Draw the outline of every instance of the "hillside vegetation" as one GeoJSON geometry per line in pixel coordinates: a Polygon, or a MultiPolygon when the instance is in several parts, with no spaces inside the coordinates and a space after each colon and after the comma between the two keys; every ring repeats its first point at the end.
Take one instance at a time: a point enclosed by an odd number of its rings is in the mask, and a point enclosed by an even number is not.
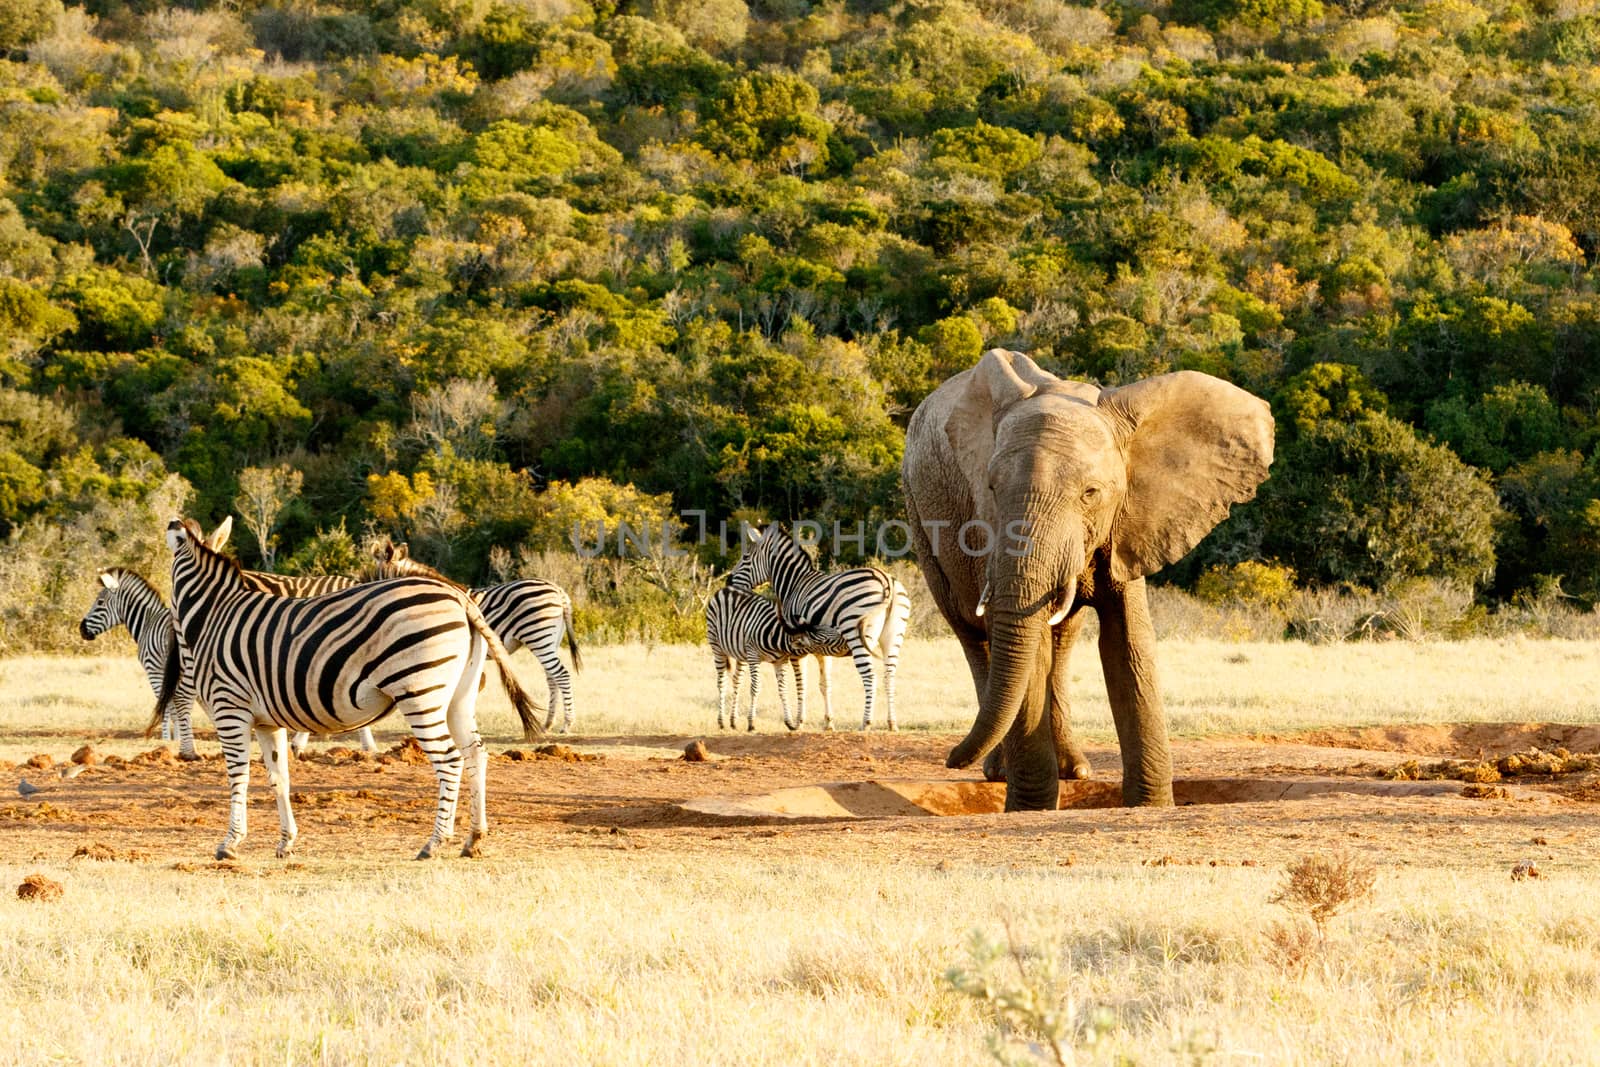
{"type": "MultiPolygon", "coordinates": [[[[829,3],[726,0],[355,0],[315,3],[12,0],[0,18],[0,552],[10,642],[30,643],[29,606],[73,596],[99,561],[162,570],[158,522],[182,506],[208,523],[239,512],[243,558],[295,571],[349,566],[354,535],[381,528],[468,579],[535,568],[566,549],[574,521],[662,521],[681,508],[722,518],[807,517],[848,529],[900,516],[897,471],[908,413],[930,389],[995,344],[1027,351],[1052,371],[1109,385],[1186,367],[1222,376],[1274,401],[1280,441],[1271,480],[1172,577],[1189,583],[1211,568],[1266,562],[1270,583],[1383,591],[1426,578],[1500,602],[1554,593],[1600,597],[1600,468],[1597,464],[1600,206],[1600,13],[1586,1],[1191,0],[1078,7],[1042,0],[829,3]]],[[[649,589],[681,606],[688,578],[661,570],[649,589]]],[[[604,587],[621,608],[630,584],[613,576],[604,587]]]]}

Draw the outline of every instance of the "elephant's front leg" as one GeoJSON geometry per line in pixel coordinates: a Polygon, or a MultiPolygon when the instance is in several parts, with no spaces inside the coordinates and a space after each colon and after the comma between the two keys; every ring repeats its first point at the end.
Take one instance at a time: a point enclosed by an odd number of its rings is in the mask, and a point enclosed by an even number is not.
{"type": "Polygon", "coordinates": [[[1082,629],[1086,615],[1081,607],[1055,627],[1053,636],[1054,654],[1050,683],[1050,718],[1058,760],[1060,778],[1064,780],[1082,780],[1092,778],[1092,767],[1073,736],[1068,695],[1071,650],[1082,629]]]}
{"type": "Polygon", "coordinates": [[[1099,643],[1109,701],[1119,739],[1123,765],[1122,797],[1125,805],[1173,805],[1171,760],[1155,659],[1155,637],[1150,617],[1144,579],[1135,579],[1119,590],[1109,590],[1096,604],[1100,625],[1099,643]]]}

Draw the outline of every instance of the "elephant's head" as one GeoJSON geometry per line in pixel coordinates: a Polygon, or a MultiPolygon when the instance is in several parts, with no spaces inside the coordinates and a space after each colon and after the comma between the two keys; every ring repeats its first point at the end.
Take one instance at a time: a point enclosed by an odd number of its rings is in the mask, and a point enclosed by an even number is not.
{"type": "MultiPolygon", "coordinates": [[[[943,429],[972,494],[975,516],[995,535],[987,558],[985,602],[975,607],[986,619],[990,643],[990,689],[970,734],[950,753],[949,766],[963,768],[982,758],[1010,730],[1043,659],[1038,653],[1052,623],[1065,616],[1084,576],[1099,559],[1113,584],[1130,582],[1178,560],[1264,480],[1273,454],[1273,420],[1266,402],[1220,379],[1197,372],[1176,372],[1110,390],[1056,378],[1019,353],[991,349],[970,372],[943,429]]],[[[961,545],[964,551],[978,543],[974,533],[961,545]]]]}

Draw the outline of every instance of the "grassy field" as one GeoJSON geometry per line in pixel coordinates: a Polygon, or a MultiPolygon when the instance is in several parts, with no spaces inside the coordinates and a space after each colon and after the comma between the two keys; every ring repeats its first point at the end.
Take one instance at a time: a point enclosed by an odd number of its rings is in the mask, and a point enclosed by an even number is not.
{"type": "MultiPolygon", "coordinates": [[[[680,828],[613,833],[554,824],[480,860],[415,864],[355,836],[291,864],[271,860],[272,816],[257,775],[251,855],[234,869],[199,862],[214,829],[140,837],[91,820],[77,832],[33,821],[0,803],[0,885],[37,870],[66,884],[64,897],[44,904],[0,896],[0,1060],[23,1063],[220,1063],[985,1064],[1004,1035],[994,1003],[957,992],[946,972],[975,967],[974,936],[1015,947],[982,970],[996,994],[1024,991],[1064,1019],[1063,1063],[1585,1064],[1600,1044],[1600,873],[1587,806],[1567,804],[1561,860],[1532,882],[1506,876],[1546,816],[1511,803],[1369,801],[1367,808],[1268,805],[935,820],[944,830],[680,828]],[[1330,922],[1326,937],[1295,953],[1279,946],[1287,912],[1270,902],[1289,858],[1326,851],[1331,836],[1378,867],[1374,894],[1330,922]],[[150,851],[129,864],[70,860],[71,844],[87,838],[150,851]],[[1225,865],[1188,858],[1199,826],[1225,865]],[[1183,862],[1146,866],[1167,851],[1183,862]]],[[[1165,644],[1161,659],[1174,733],[1185,738],[1387,723],[1451,721],[1593,721],[1600,649],[1581,643],[1509,641],[1427,645],[1165,644]]],[[[0,760],[49,751],[60,759],[83,737],[128,754],[151,746],[129,734],[148,712],[147,688],[129,658],[0,660],[0,760]]],[[[701,649],[593,648],[579,682],[579,724],[585,733],[694,736],[715,733],[711,668],[701,649]]],[[[966,727],[971,686],[953,643],[923,640],[906,648],[901,725],[921,733],[966,727]]],[[[1112,736],[1092,647],[1079,658],[1076,718],[1092,739],[1112,736]]],[[[859,685],[843,662],[834,669],[844,723],[859,721],[859,685]]],[[[485,703],[487,731],[510,743],[513,720],[497,692],[485,703]]],[[[1009,1043],[1021,1062],[1053,1062],[1046,1050],[1009,1043]]],[[[604,791],[610,764],[577,769],[604,791]]],[[[765,729],[776,727],[770,673],[765,683],[765,729]]],[[[210,820],[221,828],[220,770],[210,820]]]]}
{"type": "MultiPolygon", "coordinates": [[[[1483,640],[1433,643],[1388,642],[1316,646],[1292,642],[1243,644],[1203,641],[1164,642],[1159,653],[1165,700],[1173,735],[1192,737],[1415,722],[1595,721],[1600,689],[1600,644],[1557,640],[1483,640]]],[[[26,657],[0,660],[0,759],[18,761],[37,750],[29,739],[57,733],[135,729],[146,723],[153,698],[125,640],[128,656],[26,657]]],[[[602,646],[585,651],[585,671],[577,678],[578,730],[585,734],[691,734],[716,731],[715,681],[708,653],[699,646],[602,646]]],[[[975,706],[969,674],[954,639],[908,640],[901,659],[898,718],[902,729],[964,733],[975,706]]],[[[1073,669],[1073,720],[1088,740],[1115,740],[1096,650],[1089,643],[1078,650],[1073,669]]],[[[837,728],[859,727],[863,690],[849,660],[835,660],[831,669],[837,728]]],[[[516,736],[515,719],[498,686],[491,682],[479,707],[485,735],[509,742],[516,736]]],[[[762,729],[781,729],[771,667],[764,667],[760,703],[762,729]]],[[[536,663],[524,652],[513,659],[521,677],[542,695],[544,682],[536,663]]],[[[807,723],[820,726],[822,712],[813,673],[807,723]]],[[[404,726],[384,722],[377,729],[379,736],[399,738],[404,726]]],[[[202,715],[196,727],[210,733],[202,715]]]]}

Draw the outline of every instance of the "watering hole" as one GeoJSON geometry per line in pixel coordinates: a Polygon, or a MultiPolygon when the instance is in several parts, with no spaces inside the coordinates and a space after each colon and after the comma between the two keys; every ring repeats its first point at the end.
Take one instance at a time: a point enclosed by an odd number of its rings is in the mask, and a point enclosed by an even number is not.
{"type": "MultiPolygon", "coordinates": [[[[976,815],[1001,813],[1004,809],[1005,784],[980,781],[876,779],[790,787],[758,795],[701,797],[682,802],[678,807],[698,815],[747,822],[754,820],[768,821],[976,815]]],[[[1334,794],[1395,798],[1463,796],[1464,784],[1458,781],[1391,781],[1350,778],[1213,778],[1177,778],[1173,784],[1176,805],[1264,803],[1302,800],[1334,794]]],[[[1060,810],[1108,808],[1121,806],[1120,782],[1113,780],[1060,782],[1060,810]]]]}

